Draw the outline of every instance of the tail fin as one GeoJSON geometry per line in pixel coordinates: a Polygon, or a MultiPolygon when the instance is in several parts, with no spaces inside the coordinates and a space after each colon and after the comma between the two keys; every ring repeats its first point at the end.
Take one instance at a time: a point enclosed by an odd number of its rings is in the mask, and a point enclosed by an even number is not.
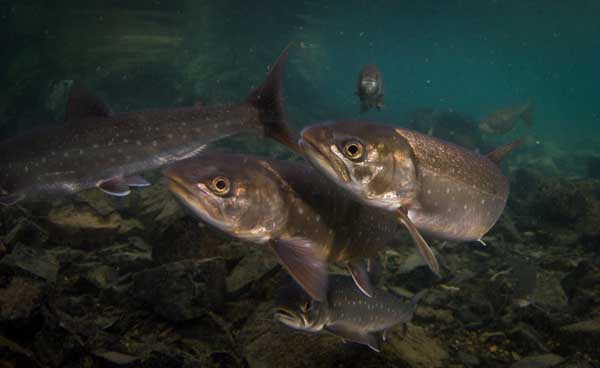
{"type": "Polygon", "coordinates": [[[520,146],[525,143],[525,139],[522,138],[515,141],[505,145],[501,146],[490,152],[486,156],[487,158],[496,163],[499,164],[502,159],[507,155],[514,149],[520,146]]]}
{"type": "Polygon", "coordinates": [[[524,111],[521,116],[524,122],[528,127],[532,127],[534,124],[534,103],[533,99],[530,98],[528,102],[524,111]]]}
{"type": "Polygon", "coordinates": [[[259,110],[261,123],[263,124],[265,137],[274,139],[295,151],[300,152],[295,135],[288,126],[287,117],[283,104],[282,87],[283,72],[288,59],[288,54],[291,42],[281,54],[271,69],[264,82],[247,97],[247,101],[259,110]]]}

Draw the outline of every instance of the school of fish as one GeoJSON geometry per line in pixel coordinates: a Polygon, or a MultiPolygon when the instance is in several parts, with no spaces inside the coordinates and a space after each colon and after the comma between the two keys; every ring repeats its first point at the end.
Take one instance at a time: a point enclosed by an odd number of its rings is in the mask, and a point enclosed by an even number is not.
{"type": "MultiPolygon", "coordinates": [[[[294,329],[311,332],[324,331],[379,351],[389,329],[409,322],[426,290],[417,291],[411,300],[403,300],[373,283],[372,274],[377,267],[378,253],[403,246],[402,237],[407,232],[424,261],[436,275],[442,272],[435,252],[426,239],[484,242],[482,238],[495,224],[504,210],[509,194],[509,181],[499,167],[499,161],[523,141],[513,142],[484,155],[425,134],[382,123],[362,121],[329,121],[304,128],[299,137],[289,128],[283,102],[282,81],[289,45],[274,64],[264,82],[240,103],[216,107],[196,106],[116,113],[77,82],[71,89],[64,125],[36,131],[0,142],[0,205],[9,206],[47,196],[65,195],[96,187],[109,195],[126,196],[135,188],[152,184],[141,176],[144,172],[161,168],[169,190],[192,215],[231,236],[265,248],[273,254],[294,280],[275,309],[274,320],[294,329]],[[207,152],[207,144],[243,132],[273,139],[303,157],[305,162],[284,161],[250,155],[207,152]],[[330,265],[338,263],[346,267],[349,276],[330,275],[330,265]]],[[[383,76],[377,65],[368,64],[359,71],[357,89],[362,113],[383,107],[383,76]]],[[[480,129],[490,134],[511,131],[518,120],[533,125],[533,101],[500,110],[481,120],[480,129]]],[[[530,282],[518,290],[514,298],[518,304],[529,303],[530,282]]]]}

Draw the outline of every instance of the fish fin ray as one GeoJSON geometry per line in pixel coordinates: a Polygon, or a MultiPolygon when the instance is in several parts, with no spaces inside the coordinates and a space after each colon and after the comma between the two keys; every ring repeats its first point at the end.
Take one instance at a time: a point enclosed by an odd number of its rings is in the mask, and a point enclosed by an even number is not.
{"type": "Polygon", "coordinates": [[[11,206],[22,200],[24,196],[20,194],[8,194],[6,195],[1,195],[0,198],[0,205],[5,206],[11,206]]]}
{"type": "Polygon", "coordinates": [[[331,333],[342,338],[343,339],[366,345],[376,352],[380,352],[380,345],[379,340],[374,334],[363,332],[355,331],[344,323],[336,322],[326,326],[325,329],[331,333]]]}
{"type": "Polygon", "coordinates": [[[347,267],[356,285],[361,291],[364,294],[369,297],[373,297],[373,288],[367,270],[368,266],[366,260],[354,260],[347,263],[347,267]]]}
{"type": "Polygon", "coordinates": [[[501,146],[490,152],[485,156],[489,159],[498,164],[506,156],[513,150],[517,148],[525,143],[525,139],[521,138],[508,144],[501,146]]]}
{"type": "Polygon", "coordinates": [[[405,226],[409,232],[416,246],[419,253],[423,259],[428,265],[431,270],[438,276],[440,276],[440,267],[436,257],[432,250],[408,216],[404,209],[400,208],[397,212],[400,220],[405,226]]]}
{"type": "Polygon", "coordinates": [[[113,179],[106,180],[98,184],[98,188],[109,195],[121,197],[126,196],[130,194],[130,188],[122,178],[111,178],[113,179]]]}
{"type": "Polygon", "coordinates": [[[123,179],[126,185],[130,187],[146,187],[151,185],[151,183],[141,176],[137,175],[133,176],[130,176],[123,179]]]}
{"type": "Polygon", "coordinates": [[[297,152],[301,152],[298,145],[295,135],[288,125],[287,116],[283,103],[282,88],[283,73],[289,56],[290,43],[286,47],[272,67],[264,82],[247,97],[247,102],[255,106],[259,111],[260,120],[264,128],[264,135],[277,141],[297,152]]]}
{"type": "Polygon", "coordinates": [[[314,299],[318,301],[322,301],[326,300],[327,285],[328,281],[327,264],[323,261],[319,259],[318,251],[314,243],[304,238],[290,238],[285,240],[281,239],[271,241],[272,247],[283,265],[300,286],[314,299]]]}
{"type": "Polygon", "coordinates": [[[104,117],[110,117],[113,113],[106,103],[98,97],[93,94],[79,82],[75,82],[71,88],[69,95],[67,104],[65,122],[74,122],[83,118],[91,116],[104,117]]]}

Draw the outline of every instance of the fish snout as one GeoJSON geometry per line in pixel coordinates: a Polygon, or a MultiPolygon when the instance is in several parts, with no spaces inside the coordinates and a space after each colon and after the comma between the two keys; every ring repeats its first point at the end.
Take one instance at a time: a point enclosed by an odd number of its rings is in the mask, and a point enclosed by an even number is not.
{"type": "Polygon", "coordinates": [[[299,142],[300,146],[304,149],[305,147],[310,146],[323,154],[321,147],[325,145],[330,140],[331,135],[328,129],[324,126],[310,126],[303,129],[300,134],[300,138],[299,142]]]}

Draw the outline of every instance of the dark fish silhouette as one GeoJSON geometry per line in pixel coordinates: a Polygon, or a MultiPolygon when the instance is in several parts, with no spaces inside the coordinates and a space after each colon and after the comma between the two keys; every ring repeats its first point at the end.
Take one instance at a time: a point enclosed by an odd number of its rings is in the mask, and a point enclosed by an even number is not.
{"type": "Polygon", "coordinates": [[[384,208],[397,214],[400,221],[407,227],[421,255],[435,273],[439,273],[439,265],[432,251],[421,235],[421,232],[443,239],[479,241],[495,223],[504,209],[509,191],[509,181],[501,172],[497,162],[521,141],[503,147],[485,156],[430,136],[392,126],[368,122],[342,121],[308,127],[303,130],[300,145],[313,165],[340,186],[352,193],[362,202],[369,205],[384,208]]]}
{"type": "Polygon", "coordinates": [[[376,65],[372,64],[368,64],[362,68],[358,76],[357,89],[356,93],[359,97],[361,104],[361,113],[367,112],[373,107],[380,111],[384,104],[383,100],[384,92],[384,84],[382,75],[376,65]]]}
{"type": "Polygon", "coordinates": [[[403,230],[393,215],[380,209],[364,206],[336,186],[309,165],[243,155],[221,154],[204,154],[195,158],[179,162],[164,170],[164,174],[169,180],[169,188],[181,202],[202,219],[233,236],[248,241],[268,246],[299,284],[316,300],[323,300],[327,289],[327,264],[334,262],[346,263],[359,288],[367,295],[372,295],[372,287],[368,273],[372,264],[369,260],[388,245],[395,244],[403,230]]]}
{"type": "Polygon", "coordinates": [[[366,345],[378,352],[380,351],[380,341],[385,339],[387,330],[399,324],[406,324],[412,320],[416,307],[426,290],[419,292],[409,301],[403,300],[385,291],[378,289],[373,289],[373,295],[370,299],[356,289],[351,278],[338,275],[330,275],[330,286],[326,299],[321,302],[313,300],[299,288],[290,287],[282,293],[281,300],[274,313],[275,320],[295,329],[310,332],[316,332],[327,331],[344,339],[366,345]]]}
{"type": "Polygon", "coordinates": [[[150,185],[144,179],[136,174],[196,155],[205,148],[207,143],[235,134],[250,133],[272,138],[295,149],[296,145],[293,135],[288,128],[281,95],[282,73],[288,57],[288,46],[277,60],[263,84],[251,93],[246,100],[238,104],[216,107],[206,107],[200,106],[121,113],[112,113],[105,104],[77,84],[72,88],[67,107],[66,121],[64,126],[36,132],[0,143],[0,204],[9,205],[31,195],[42,193],[48,194],[71,193],[95,186],[112,195],[123,196],[130,193],[130,187],[150,185]]]}
{"type": "Polygon", "coordinates": [[[527,103],[515,105],[499,109],[482,119],[479,125],[480,130],[487,133],[506,133],[512,130],[518,121],[522,120],[528,127],[532,127],[534,123],[534,104],[531,98],[527,103]]]}

